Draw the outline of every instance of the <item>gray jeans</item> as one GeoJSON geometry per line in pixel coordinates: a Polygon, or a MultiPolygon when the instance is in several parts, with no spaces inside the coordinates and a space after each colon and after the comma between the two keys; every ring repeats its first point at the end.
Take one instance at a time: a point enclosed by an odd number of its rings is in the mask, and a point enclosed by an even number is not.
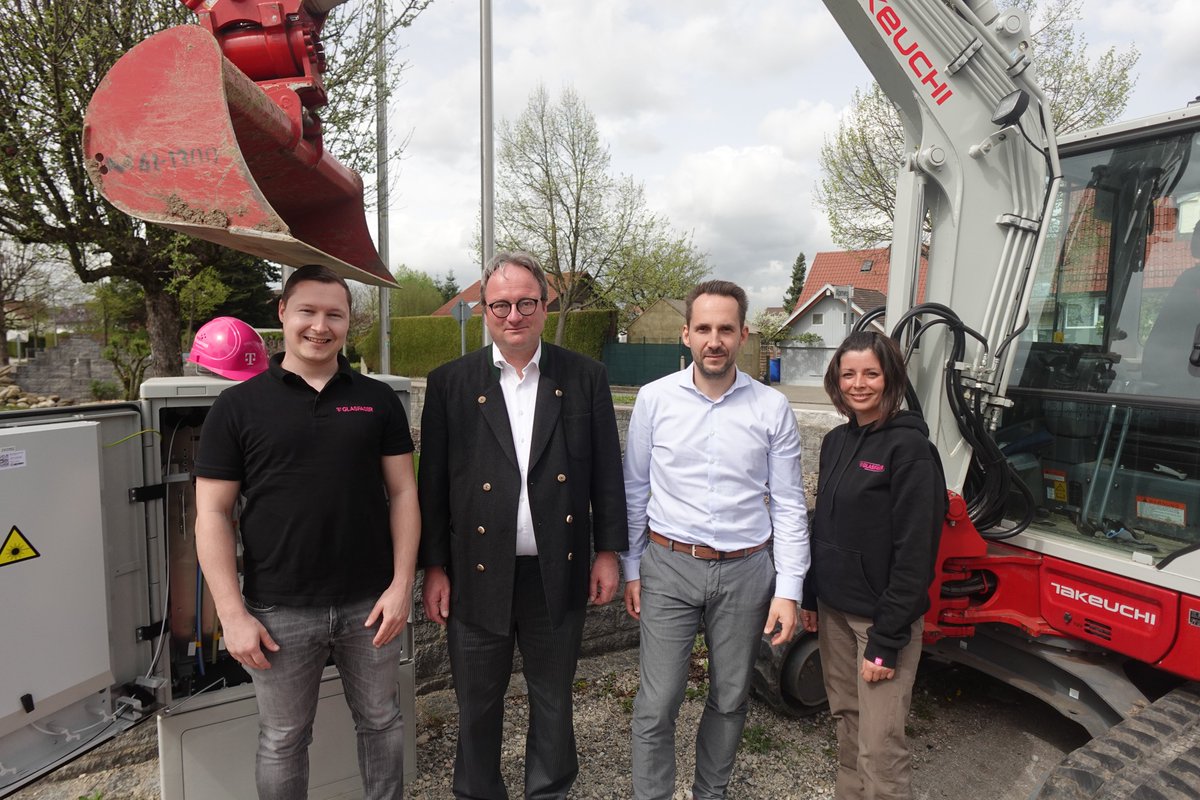
{"type": "Polygon", "coordinates": [[[320,678],[330,655],[337,665],[356,728],[359,767],[364,786],[364,800],[396,800],[403,797],[403,719],[398,697],[398,669],[404,638],[398,637],[379,649],[371,643],[378,626],[367,628],[363,625],[377,598],[371,598],[331,607],[262,606],[247,598],[246,608],[263,624],[280,648],[278,652],[266,654],[272,668],[265,670],[248,670],[254,682],[260,718],[256,781],[260,800],[301,800],[307,796],[309,777],[308,749],[317,708],[320,678]]]}
{"type": "Polygon", "coordinates": [[[695,777],[692,790],[698,800],[723,799],[747,713],[751,674],[774,589],[774,566],[767,550],[727,562],[699,560],[682,551],[670,551],[654,543],[648,545],[641,562],[640,685],[633,710],[632,769],[634,796],[639,800],[668,800],[673,796],[676,776],[675,739],[676,719],[685,694],[690,654],[702,620],[709,653],[709,692],[697,734],[695,777]]]}

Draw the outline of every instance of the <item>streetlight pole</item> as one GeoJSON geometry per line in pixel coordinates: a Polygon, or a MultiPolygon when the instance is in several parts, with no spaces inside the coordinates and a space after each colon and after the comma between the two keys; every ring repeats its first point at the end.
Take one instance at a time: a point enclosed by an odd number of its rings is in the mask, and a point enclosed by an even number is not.
{"type": "MultiPolygon", "coordinates": [[[[480,24],[481,128],[481,248],[482,253],[481,274],[494,255],[494,180],[493,90],[492,57],[492,25],[491,0],[480,0],[480,24]]],[[[491,341],[485,318],[482,328],[483,344],[487,345],[491,341]]],[[[486,307],[481,313],[487,314],[486,307]]]]}
{"type": "MultiPolygon", "coordinates": [[[[386,0],[376,0],[375,86],[376,94],[376,126],[377,150],[376,157],[378,252],[384,266],[390,273],[389,248],[389,207],[388,192],[386,70],[385,66],[386,46],[386,0]]],[[[380,360],[379,371],[385,374],[391,374],[390,345],[390,289],[381,286],[378,293],[380,328],[380,360]]]]}

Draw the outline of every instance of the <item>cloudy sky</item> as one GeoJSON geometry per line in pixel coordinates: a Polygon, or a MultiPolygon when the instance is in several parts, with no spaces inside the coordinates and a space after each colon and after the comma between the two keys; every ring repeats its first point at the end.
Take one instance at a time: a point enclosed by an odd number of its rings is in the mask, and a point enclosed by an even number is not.
{"type": "MultiPolygon", "coordinates": [[[[602,138],[611,150],[613,170],[643,182],[651,211],[664,215],[708,254],[713,276],[737,281],[749,290],[752,309],[781,304],[796,254],[833,249],[826,221],[812,201],[820,145],[834,130],[855,88],[867,86],[871,78],[821,3],[814,0],[603,0],[493,0],[493,59],[496,120],[517,118],[539,82],[556,98],[563,87],[572,85],[595,115],[602,138]]],[[[403,57],[409,65],[390,114],[393,138],[409,137],[405,157],[392,183],[390,248],[392,267],[402,263],[440,277],[452,269],[461,286],[474,279],[479,268],[471,249],[479,208],[479,3],[475,0],[436,0],[404,35],[403,57]]],[[[1088,16],[1080,25],[1091,51],[1134,45],[1141,51],[1137,85],[1126,119],[1184,105],[1200,88],[1177,77],[1200,74],[1200,18],[1190,0],[1108,0],[1083,3],[1088,16]]]]}

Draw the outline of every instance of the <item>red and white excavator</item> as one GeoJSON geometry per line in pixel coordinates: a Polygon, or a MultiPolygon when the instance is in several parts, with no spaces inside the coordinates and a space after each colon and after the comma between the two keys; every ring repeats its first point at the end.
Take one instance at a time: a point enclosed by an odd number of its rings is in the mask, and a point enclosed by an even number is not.
{"type": "MultiPolygon", "coordinates": [[[[953,499],[943,534],[925,629],[926,651],[983,670],[1044,700],[1100,738],[1065,762],[1042,789],[1045,797],[1200,797],[1200,538],[1200,105],[1055,141],[1047,100],[1037,85],[1028,18],[1018,7],[1000,9],[990,0],[825,0],[826,6],[895,106],[906,130],[905,159],[899,170],[885,324],[909,354],[910,407],[922,410],[942,457],[953,499]],[[925,302],[917,302],[920,253],[928,255],[925,302]]],[[[824,700],[815,641],[810,636],[773,651],[765,643],[757,683],[759,693],[793,714],[821,708],[824,700]]]]}

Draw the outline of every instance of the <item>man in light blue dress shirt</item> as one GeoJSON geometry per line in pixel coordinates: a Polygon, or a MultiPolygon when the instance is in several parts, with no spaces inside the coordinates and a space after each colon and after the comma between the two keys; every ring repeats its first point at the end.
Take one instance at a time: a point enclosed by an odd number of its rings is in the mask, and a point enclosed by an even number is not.
{"type": "Polygon", "coordinates": [[[800,442],[795,419],[784,396],[736,369],[735,358],[748,337],[746,295],[738,285],[725,281],[707,281],[688,294],[683,341],[692,351],[693,365],[641,388],[630,422],[624,464],[630,548],[621,556],[626,578],[625,601],[629,614],[640,621],[641,685],[634,704],[632,774],[636,800],[667,800],[675,794],[675,722],[684,696],[693,641],[702,623],[709,652],[709,692],[697,735],[693,797],[699,800],[724,798],[747,711],[750,680],[761,634],[773,634],[774,645],[789,640],[795,630],[802,582],[809,563],[808,534],[801,470],[800,442]]]}

